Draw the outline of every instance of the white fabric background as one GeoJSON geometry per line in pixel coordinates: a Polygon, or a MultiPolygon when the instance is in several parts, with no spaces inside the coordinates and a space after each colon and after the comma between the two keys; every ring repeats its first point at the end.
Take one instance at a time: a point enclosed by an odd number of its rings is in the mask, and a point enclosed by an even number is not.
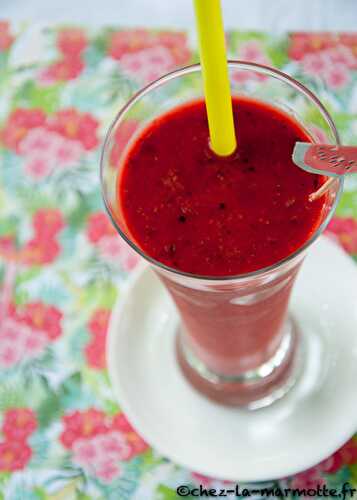
{"type": "MultiPolygon", "coordinates": [[[[27,20],[42,22],[61,22],[84,23],[92,25],[110,24],[132,26],[139,25],[150,26],[187,27],[193,25],[192,0],[0,0],[0,17],[18,21],[27,20]]],[[[296,30],[352,30],[357,31],[357,0],[222,0],[226,28],[252,29],[273,31],[296,30]]]]}

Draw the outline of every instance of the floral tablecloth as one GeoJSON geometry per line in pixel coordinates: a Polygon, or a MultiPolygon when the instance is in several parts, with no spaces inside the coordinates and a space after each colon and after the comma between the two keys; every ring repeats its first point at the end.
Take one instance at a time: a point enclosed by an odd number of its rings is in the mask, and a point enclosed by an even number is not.
{"type": "MultiPolygon", "coordinates": [[[[137,263],[137,258],[115,234],[103,209],[99,190],[98,171],[100,148],[106,129],[119,108],[139,86],[176,67],[198,59],[186,33],[168,31],[124,30],[114,27],[95,31],[69,26],[43,28],[40,34],[42,47],[35,59],[31,58],[29,26],[14,26],[0,21],[0,347],[0,499],[112,499],[161,500],[177,498],[176,489],[179,484],[220,486],[221,482],[181,468],[154,452],[133,429],[113,397],[105,365],[105,341],[111,309],[131,271],[137,263]]],[[[276,37],[267,34],[233,32],[227,35],[230,56],[277,66],[301,80],[319,95],[332,113],[344,141],[352,144],[357,135],[357,34],[310,34],[298,33],[276,37]]],[[[333,455],[312,469],[274,483],[302,487],[313,487],[320,483],[336,488],[346,481],[357,485],[357,435],[333,455]]],[[[357,178],[350,176],[335,219],[328,229],[350,254],[357,256],[357,178]]]]}

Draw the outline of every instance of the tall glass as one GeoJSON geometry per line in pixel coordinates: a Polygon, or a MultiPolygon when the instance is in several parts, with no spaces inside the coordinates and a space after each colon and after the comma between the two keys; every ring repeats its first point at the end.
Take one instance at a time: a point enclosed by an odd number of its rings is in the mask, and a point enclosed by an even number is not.
{"type": "MultiPolygon", "coordinates": [[[[210,398],[225,404],[256,408],[270,404],[287,392],[298,376],[301,357],[300,337],[298,327],[288,313],[289,298],[296,277],[307,250],[325,228],[332,216],[342,188],[342,181],[336,181],[328,192],[320,224],[312,236],[293,254],[269,267],[242,275],[215,278],[190,274],[170,268],[146,255],[132,238],[123,216],[116,192],[117,179],[121,172],[126,152],[139,133],[151,120],[184,102],[202,98],[202,77],[199,64],[166,75],[138,92],[118,113],[107,134],[101,158],[101,172],[102,192],[106,208],[120,236],[139,254],[149,262],[172,296],[180,316],[180,326],[177,333],[177,359],[185,376],[195,388],[210,398]]],[[[333,144],[340,142],[332,119],[322,104],[307,88],[287,75],[274,69],[256,64],[236,61],[228,63],[232,94],[247,95],[271,104],[294,116],[309,134],[313,142],[319,142],[320,138],[333,144]]]]}

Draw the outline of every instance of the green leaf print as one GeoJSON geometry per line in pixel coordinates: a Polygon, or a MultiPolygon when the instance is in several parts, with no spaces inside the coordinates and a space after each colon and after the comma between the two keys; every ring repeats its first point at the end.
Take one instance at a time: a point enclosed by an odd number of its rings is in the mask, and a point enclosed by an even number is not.
{"type": "Polygon", "coordinates": [[[157,487],[156,494],[158,496],[154,497],[158,500],[176,500],[181,497],[179,497],[176,491],[170,488],[165,485],[162,484],[157,487]]]}
{"type": "Polygon", "coordinates": [[[0,386],[0,411],[3,412],[10,408],[18,407],[22,407],[26,406],[27,397],[25,388],[20,382],[16,383],[15,382],[7,383],[3,382],[0,386]]]}
{"type": "Polygon", "coordinates": [[[57,84],[46,87],[39,86],[32,80],[27,80],[23,85],[19,87],[14,97],[13,104],[13,108],[22,107],[40,108],[46,113],[52,113],[57,110],[59,103],[59,95],[61,87],[61,84],[57,84]]]}

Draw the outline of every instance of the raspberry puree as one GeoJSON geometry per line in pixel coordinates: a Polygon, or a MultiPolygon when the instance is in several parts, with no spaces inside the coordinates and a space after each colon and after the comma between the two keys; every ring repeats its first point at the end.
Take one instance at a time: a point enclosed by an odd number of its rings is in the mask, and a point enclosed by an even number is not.
{"type": "Polygon", "coordinates": [[[323,177],[306,173],[293,164],[291,157],[295,141],[311,141],[310,137],[294,119],[276,108],[252,99],[240,97],[232,99],[238,144],[237,153],[228,158],[217,157],[210,151],[208,143],[208,127],[204,101],[194,101],[176,108],[153,121],[139,136],[128,152],[117,186],[117,197],[131,237],[146,254],[170,267],[194,274],[212,276],[225,276],[251,272],[271,265],[283,259],[303,245],[319,224],[324,198],[312,203],[308,201],[308,195],[321,184],[323,177]]]}

